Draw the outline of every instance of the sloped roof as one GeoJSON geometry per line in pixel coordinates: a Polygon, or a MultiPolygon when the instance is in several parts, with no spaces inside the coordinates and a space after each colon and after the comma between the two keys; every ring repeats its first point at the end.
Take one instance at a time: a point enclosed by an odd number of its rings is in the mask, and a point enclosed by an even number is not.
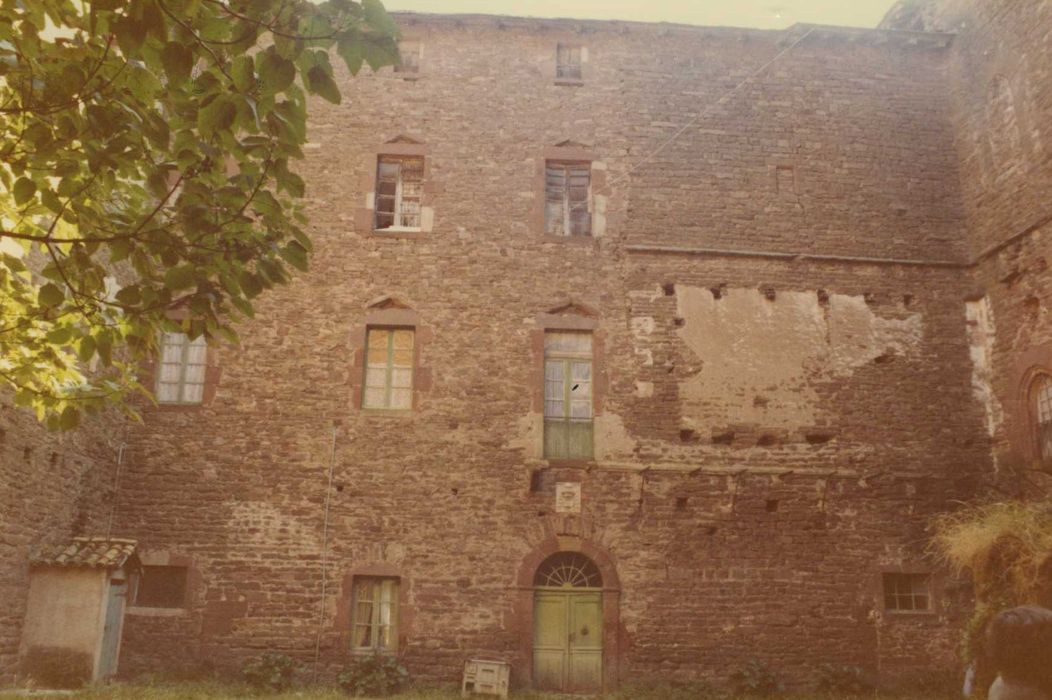
{"type": "Polygon", "coordinates": [[[135,553],[137,541],[129,539],[98,537],[74,537],[67,544],[49,545],[42,546],[30,559],[31,565],[46,566],[102,568],[111,569],[120,568],[132,558],[137,565],[138,559],[135,553]]]}

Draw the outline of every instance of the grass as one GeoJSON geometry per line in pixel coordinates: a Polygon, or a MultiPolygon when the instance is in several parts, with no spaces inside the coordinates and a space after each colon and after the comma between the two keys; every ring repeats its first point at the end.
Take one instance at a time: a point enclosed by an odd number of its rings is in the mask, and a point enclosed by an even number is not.
{"type": "MultiPolygon", "coordinates": [[[[217,700],[229,698],[266,698],[270,700],[347,700],[348,696],[337,689],[315,688],[271,694],[259,693],[246,686],[234,684],[206,683],[194,683],[122,684],[118,683],[87,688],[65,696],[83,700],[217,700]]],[[[607,696],[607,700],[705,700],[711,696],[702,693],[700,689],[646,686],[622,690],[614,695],[607,696]]],[[[388,700],[456,700],[460,698],[459,691],[452,689],[417,689],[400,694],[388,700]]],[[[778,697],[799,700],[873,700],[874,695],[858,696],[804,693],[778,697]]],[[[510,697],[516,700],[565,700],[579,696],[570,696],[531,692],[513,692],[510,697]]],[[[943,700],[936,695],[912,695],[908,696],[895,696],[895,700],[943,700]]],[[[0,700],[13,700],[28,696],[12,691],[0,691],[0,700]]],[[[760,700],[759,698],[719,696],[721,700],[760,700]]],[[[44,694],[35,694],[28,697],[44,697],[44,694]]],[[[488,696],[473,696],[482,699],[488,696]]]]}

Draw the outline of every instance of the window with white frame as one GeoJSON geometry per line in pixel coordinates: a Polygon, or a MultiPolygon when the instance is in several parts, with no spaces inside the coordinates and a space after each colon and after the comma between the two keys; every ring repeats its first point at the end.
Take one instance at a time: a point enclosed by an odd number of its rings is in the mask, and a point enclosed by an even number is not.
{"type": "Polygon", "coordinates": [[[931,610],[930,575],[921,573],[884,573],[883,578],[883,590],[886,610],[896,612],[927,612],[931,610]]]}
{"type": "Polygon", "coordinates": [[[191,340],[186,334],[165,332],[160,337],[160,361],[158,367],[156,386],[156,398],[160,404],[198,404],[203,401],[206,376],[207,354],[207,343],[203,335],[191,340]]]}
{"type": "Polygon", "coordinates": [[[584,162],[571,163],[547,161],[545,171],[545,232],[550,235],[569,236],[591,236],[591,214],[589,210],[590,163],[584,162]]]}
{"type": "Polygon", "coordinates": [[[375,230],[400,230],[419,231],[421,223],[421,202],[424,161],[423,157],[380,156],[378,160],[375,199],[375,230]]]}
{"type": "Polygon", "coordinates": [[[593,455],[593,393],[592,334],[585,332],[546,332],[545,337],[545,374],[544,445],[545,457],[549,459],[591,459],[593,455]]]}
{"type": "Polygon", "coordinates": [[[373,327],[367,330],[366,362],[362,406],[368,409],[398,409],[407,410],[412,408],[413,373],[414,367],[414,329],[373,327]]]}
{"type": "Polygon", "coordinates": [[[1033,405],[1033,413],[1038,457],[1043,460],[1052,458],[1052,376],[1043,373],[1035,379],[1032,386],[1031,393],[1033,405]]]}
{"type": "Polygon", "coordinates": [[[353,603],[352,646],[354,650],[387,651],[397,649],[398,600],[399,580],[395,578],[363,577],[355,577],[353,585],[353,603]]]}
{"type": "Polygon", "coordinates": [[[557,46],[557,79],[568,80],[581,80],[582,76],[582,62],[583,52],[582,47],[570,44],[559,43],[557,46]]]}

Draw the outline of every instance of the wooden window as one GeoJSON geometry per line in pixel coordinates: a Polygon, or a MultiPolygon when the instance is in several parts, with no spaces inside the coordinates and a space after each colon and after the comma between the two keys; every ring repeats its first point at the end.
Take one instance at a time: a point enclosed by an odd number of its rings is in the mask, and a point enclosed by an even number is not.
{"type": "Polygon", "coordinates": [[[903,612],[927,612],[931,610],[930,579],[929,574],[901,573],[884,573],[883,578],[883,586],[886,611],[903,612]]]}
{"type": "Polygon", "coordinates": [[[181,608],[186,606],[187,577],[188,569],[184,566],[143,566],[134,600],[134,606],[141,607],[164,608],[181,608]]]}
{"type": "Polygon", "coordinates": [[[412,408],[414,357],[414,330],[402,328],[368,328],[367,333],[366,362],[362,406],[368,409],[398,409],[407,410],[412,408]]]}
{"type": "Polygon", "coordinates": [[[546,332],[545,337],[544,415],[545,419],[544,445],[545,457],[551,459],[591,459],[593,455],[593,394],[592,334],[579,332],[546,332]]]}
{"type": "Polygon", "coordinates": [[[557,46],[556,78],[563,80],[582,80],[582,47],[568,44],[559,43],[557,46]]]}
{"type": "Polygon", "coordinates": [[[1037,446],[1037,454],[1039,459],[1046,460],[1052,459],[1052,376],[1041,374],[1034,380],[1031,391],[1031,396],[1033,416],[1037,446]]]}
{"type": "Polygon", "coordinates": [[[156,398],[160,404],[201,404],[203,399],[206,379],[207,345],[204,335],[192,340],[184,333],[166,333],[162,334],[160,341],[160,360],[158,368],[156,386],[156,398]]]}
{"type": "Polygon", "coordinates": [[[375,230],[410,231],[419,231],[421,224],[421,201],[424,161],[423,157],[380,156],[378,160],[375,199],[375,230]]]}
{"type": "Polygon", "coordinates": [[[407,76],[414,76],[419,74],[420,70],[422,54],[422,44],[414,41],[404,41],[399,43],[399,47],[400,63],[396,64],[394,68],[395,72],[404,74],[407,76]]]}
{"type": "Polygon", "coordinates": [[[353,586],[353,599],[352,646],[354,650],[388,651],[397,649],[398,600],[399,582],[398,578],[356,577],[353,586]]]}
{"type": "Polygon", "coordinates": [[[591,214],[589,210],[590,163],[568,163],[548,161],[545,168],[545,232],[550,235],[571,236],[591,236],[591,214]]]}

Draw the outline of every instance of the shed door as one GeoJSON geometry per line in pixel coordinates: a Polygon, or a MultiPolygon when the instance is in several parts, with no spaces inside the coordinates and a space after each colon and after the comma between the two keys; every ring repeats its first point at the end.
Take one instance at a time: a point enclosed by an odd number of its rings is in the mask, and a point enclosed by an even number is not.
{"type": "Polygon", "coordinates": [[[123,571],[110,573],[106,605],[105,620],[101,645],[97,679],[104,679],[112,677],[116,673],[122,632],[125,605],[129,588],[128,578],[123,571]]]}
{"type": "Polygon", "coordinates": [[[601,593],[596,591],[540,591],[535,592],[534,685],[540,689],[563,691],[601,691],[602,677],[602,608],[601,593]]]}

